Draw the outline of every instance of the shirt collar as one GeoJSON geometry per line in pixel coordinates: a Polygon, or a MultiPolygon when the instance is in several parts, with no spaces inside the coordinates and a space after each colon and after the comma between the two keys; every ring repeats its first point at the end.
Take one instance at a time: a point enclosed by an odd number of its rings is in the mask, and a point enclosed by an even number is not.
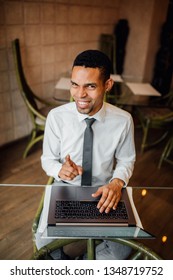
{"type": "Polygon", "coordinates": [[[106,110],[105,109],[105,103],[103,103],[103,105],[99,111],[95,114],[91,116],[90,116],[87,114],[82,114],[77,111],[77,114],[79,122],[80,122],[87,118],[94,118],[99,121],[102,122],[104,121],[105,117],[106,110]]]}

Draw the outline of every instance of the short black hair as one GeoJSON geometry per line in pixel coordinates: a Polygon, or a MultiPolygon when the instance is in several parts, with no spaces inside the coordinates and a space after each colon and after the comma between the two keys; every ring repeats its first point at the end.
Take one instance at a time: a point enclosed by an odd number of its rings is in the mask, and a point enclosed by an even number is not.
{"type": "Polygon", "coordinates": [[[86,50],[78,54],[74,61],[72,68],[75,66],[82,66],[88,68],[99,68],[100,70],[100,72],[105,83],[110,77],[111,72],[112,68],[112,65],[110,60],[106,54],[98,50],[86,50]]]}

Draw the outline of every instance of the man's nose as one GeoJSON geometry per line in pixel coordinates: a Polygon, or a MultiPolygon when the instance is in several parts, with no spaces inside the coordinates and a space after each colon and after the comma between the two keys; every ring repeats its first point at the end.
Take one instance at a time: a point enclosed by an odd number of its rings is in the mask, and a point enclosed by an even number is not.
{"type": "Polygon", "coordinates": [[[79,86],[78,91],[77,93],[79,98],[81,98],[86,97],[87,93],[85,88],[84,87],[80,87],[79,86]]]}

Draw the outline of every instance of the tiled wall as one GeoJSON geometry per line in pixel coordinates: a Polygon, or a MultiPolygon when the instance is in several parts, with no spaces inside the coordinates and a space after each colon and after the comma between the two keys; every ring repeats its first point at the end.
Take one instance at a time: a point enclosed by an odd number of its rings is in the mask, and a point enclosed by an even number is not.
{"type": "MultiPolygon", "coordinates": [[[[157,0],[145,0],[143,1],[133,0],[30,0],[0,0],[0,146],[4,144],[20,138],[29,134],[31,129],[31,123],[25,105],[19,92],[16,80],[11,49],[11,41],[17,37],[20,39],[24,69],[29,84],[38,96],[45,97],[53,96],[55,85],[60,76],[65,72],[70,71],[71,64],[76,54],[85,49],[92,48],[98,48],[99,37],[101,33],[105,33],[112,34],[115,26],[119,18],[128,18],[130,25],[130,34],[127,47],[128,49],[125,65],[125,75],[143,79],[147,55],[149,48],[151,38],[150,34],[151,24],[153,21],[153,10],[154,4],[157,0]]],[[[154,53],[158,42],[155,35],[152,52],[154,53]]],[[[158,34],[158,25],[160,29],[160,23],[158,19],[154,34],[158,34]]],[[[162,17],[166,16],[165,15],[166,6],[162,11],[162,17]]],[[[168,2],[168,0],[159,0],[163,3],[168,2]]],[[[152,70],[152,64],[148,67],[152,70]]],[[[160,6],[155,6],[156,10],[160,6]]]]}
{"type": "Polygon", "coordinates": [[[119,0],[108,0],[104,1],[100,0],[84,0],[80,1],[70,0],[46,0],[6,1],[0,0],[0,145],[22,137],[30,133],[31,126],[28,114],[25,105],[19,92],[14,71],[11,49],[11,41],[18,37],[21,43],[23,60],[25,73],[29,84],[38,96],[47,97],[53,95],[55,84],[62,73],[70,70],[72,61],[78,52],[88,48],[98,48],[99,35],[102,33],[112,33],[114,25],[117,20],[117,9],[119,4],[119,0]]]}

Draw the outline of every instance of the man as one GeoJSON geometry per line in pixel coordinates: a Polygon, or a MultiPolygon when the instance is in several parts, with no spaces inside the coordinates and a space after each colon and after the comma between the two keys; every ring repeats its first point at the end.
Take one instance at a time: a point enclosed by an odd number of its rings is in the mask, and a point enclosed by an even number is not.
{"type": "Polygon", "coordinates": [[[100,212],[105,211],[107,214],[111,209],[115,209],[121,197],[121,189],[128,184],[129,179],[132,175],[135,159],[134,133],[132,117],[129,113],[117,107],[104,102],[104,97],[105,93],[110,91],[113,85],[113,81],[110,77],[111,69],[111,62],[105,54],[96,50],[88,50],[79,54],[74,61],[72,69],[71,80],[71,87],[70,91],[74,101],[54,109],[49,114],[47,118],[45,132],[43,148],[43,153],[41,158],[42,166],[48,176],[54,177],[57,184],[62,181],[72,185],[81,185],[82,177],[85,171],[82,165],[83,151],[84,133],[86,126],[85,118],[94,118],[94,122],[92,125],[93,135],[92,177],[92,186],[100,185],[97,191],[93,193],[93,197],[101,196],[97,206],[100,212]]]}

